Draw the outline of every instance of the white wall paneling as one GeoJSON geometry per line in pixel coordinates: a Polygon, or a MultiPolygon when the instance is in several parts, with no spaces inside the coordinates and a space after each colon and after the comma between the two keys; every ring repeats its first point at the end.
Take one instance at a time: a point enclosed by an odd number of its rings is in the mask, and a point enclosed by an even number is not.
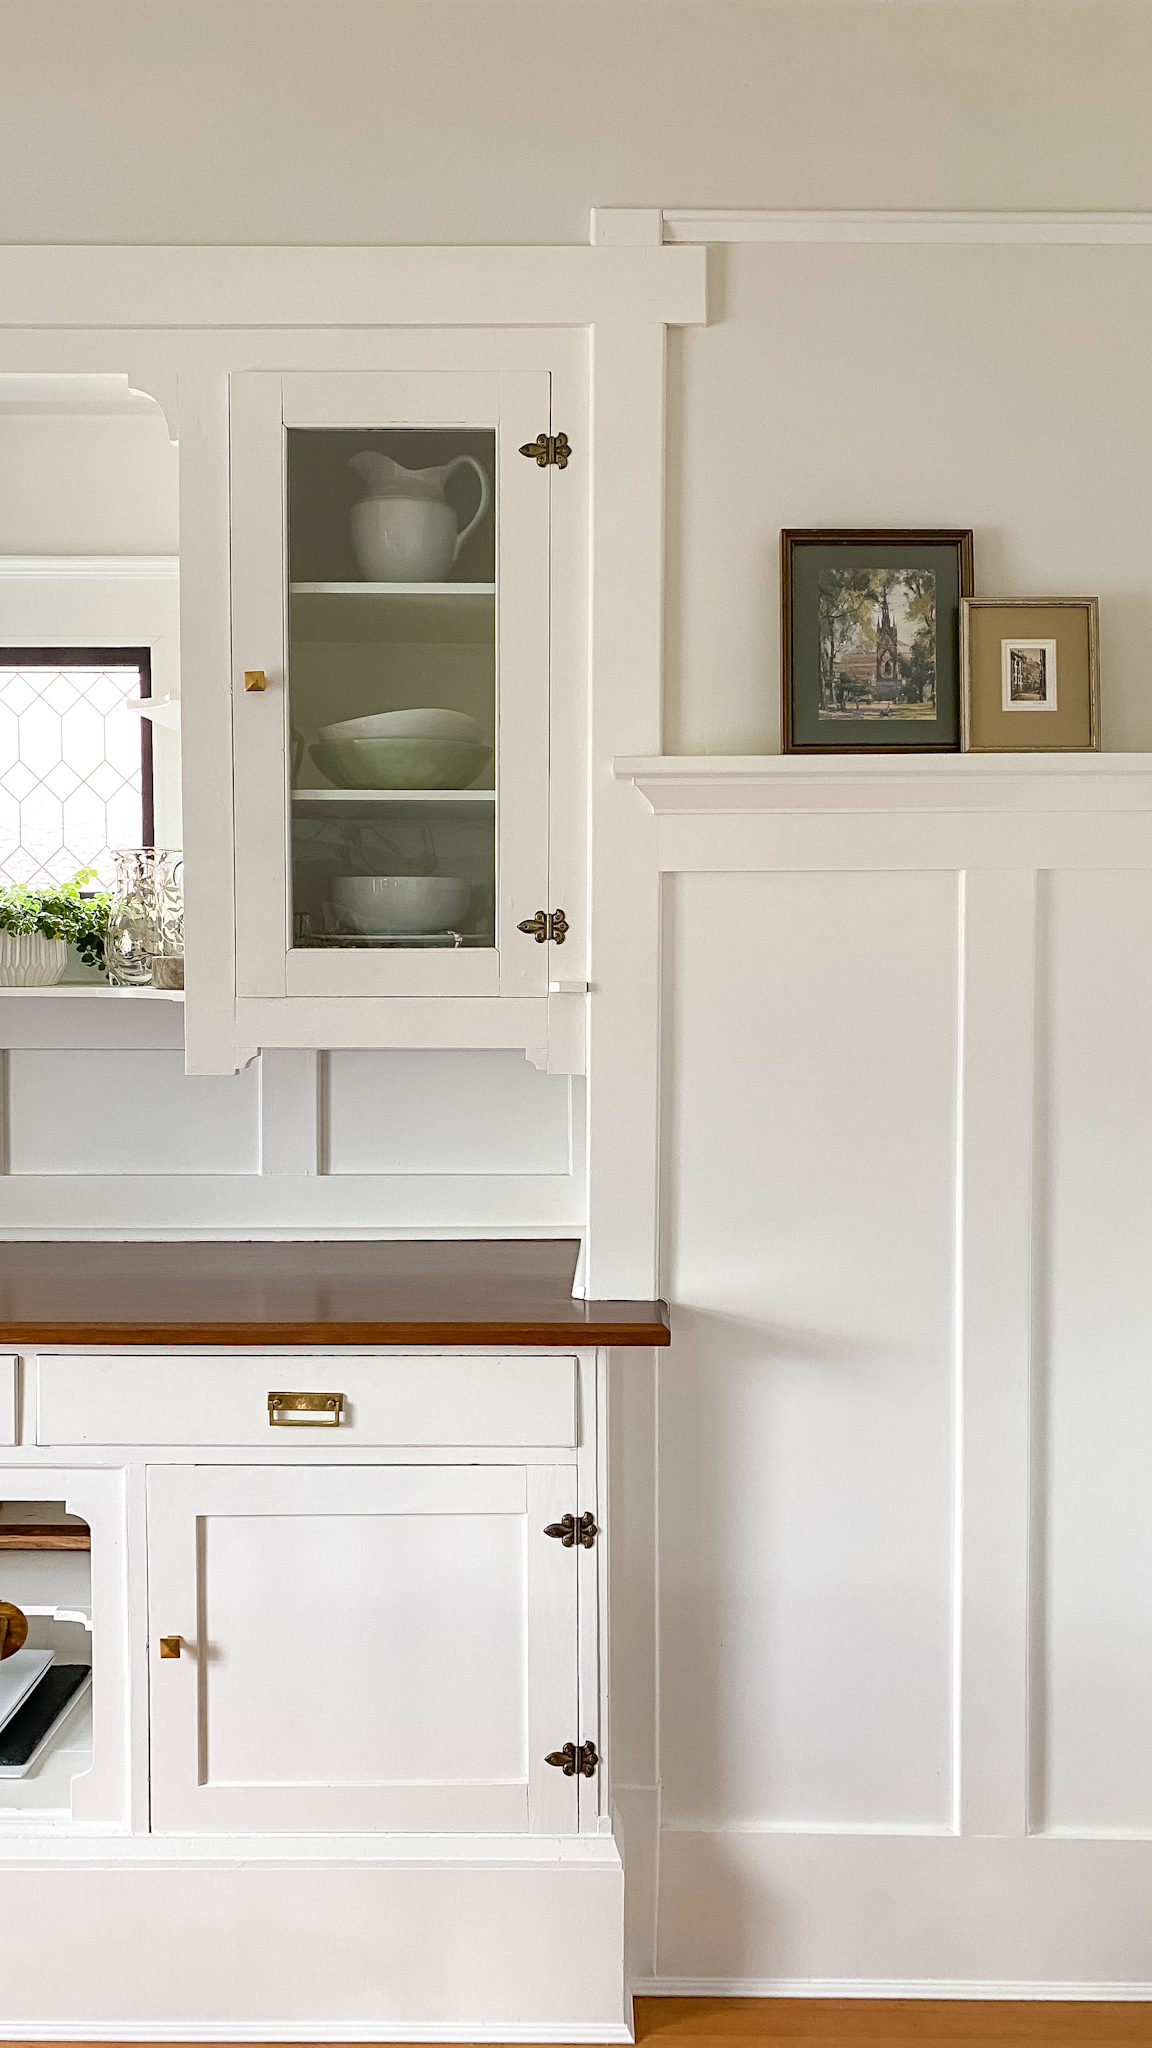
{"type": "Polygon", "coordinates": [[[658,1692],[650,1712],[655,1751],[632,1729],[625,1822],[641,1874],[660,1869],[655,1946],[631,1938],[632,1968],[667,1989],[1006,1991],[1147,1996],[1152,1977],[1145,1930],[1152,1890],[1152,1789],[1144,1736],[1152,1694],[1146,1465],[1147,1175],[1152,1109],[1144,1047],[1152,1022],[1152,756],[1062,760],[650,760],[616,764],[647,801],[664,898],[662,983],[663,1283],[672,1305],[674,1347],[660,1362],[651,1440],[636,1402],[617,1394],[630,1518],[616,1530],[616,1572],[628,1599],[651,1568],[642,1499],[657,1495],[658,1692]]]}
{"type": "Polygon", "coordinates": [[[492,1052],[399,1050],[388,1055],[350,1050],[329,1052],[324,1059],[325,1170],[331,1173],[568,1174],[572,1172],[571,1098],[574,1087],[583,1095],[583,1083],[539,1071],[513,1050],[492,1052]]]}
{"type": "Polygon", "coordinates": [[[1152,1431],[1147,1335],[1152,1304],[1147,1243],[1152,1214],[1148,1169],[1152,1124],[1148,1048],[1152,1040],[1152,875],[1145,871],[1086,873],[1066,870],[1043,877],[1038,910],[1041,1032],[1038,1065],[1036,1325],[1037,1431],[1034,1466],[1036,1497],[1032,1827],[1059,1833],[1152,1835],[1152,1767],[1147,1738],[1152,1689],[1152,1511],[1147,1480],[1152,1431]]]}
{"type": "Polygon", "coordinates": [[[238,1076],[187,1075],[183,1058],[183,1004],[76,991],[64,1002],[57,994],[1,997],[0,1235],[499,1234],[580,1234],[585,1216],[585,1093],[582,1079],[542,1073],[519,1053],[507,1051],[266,1051],[238,1076]]]}
{"type": "Polygon", "coordinates": [[[257,1075],[252,1071],[233,1077],[186,1076],[179,1049],[152,1051],[11,1051],[8,1062],[8,1175],[205,1173],[214,1175],[255,1173],[259,1167],[257,1075]]]}

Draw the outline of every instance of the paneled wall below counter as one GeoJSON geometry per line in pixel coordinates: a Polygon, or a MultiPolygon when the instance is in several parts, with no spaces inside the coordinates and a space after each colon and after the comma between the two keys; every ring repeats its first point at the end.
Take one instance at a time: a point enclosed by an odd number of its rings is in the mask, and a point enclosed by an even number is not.
{"type": "Polygon", "coordinates": [[[584,1086],[581,1080],[541,1073],[518,1053],[498,1051],[269,1051],[236,1077],[187,1076],[184,1071],[182,1006],[172,1001],[0,994],[4,1172],[0,1176],[0,1237],[204,1235],[550,1234],[578,1232],[584,1220],[584,1086]]]}

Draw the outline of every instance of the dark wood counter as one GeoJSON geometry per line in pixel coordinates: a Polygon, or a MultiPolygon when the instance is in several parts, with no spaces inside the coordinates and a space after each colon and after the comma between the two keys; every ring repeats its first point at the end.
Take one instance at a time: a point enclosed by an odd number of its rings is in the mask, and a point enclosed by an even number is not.
{"type": "Polygon", "coordinates": [[[552,1346],[557,1345],[666,1346],[670,1341],[666,1305],[659,1301],[582,1301],[570,1294],[579,1244],[572,1240],[461,1241],[123,1242],[0,1243],[0,1345],[97,1344],[311,1344],[552,1346]]]}

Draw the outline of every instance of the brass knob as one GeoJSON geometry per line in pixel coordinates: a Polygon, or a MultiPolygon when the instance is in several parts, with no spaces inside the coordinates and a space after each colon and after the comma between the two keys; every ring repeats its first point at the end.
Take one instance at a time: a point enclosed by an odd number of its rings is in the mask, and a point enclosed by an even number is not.
{"type": "Polygon", "coordinates": [[[160,1638],[159,1649],[161,1659],[179,1658],[181,1654],[182,1640],[181,1635],[168,1635],[160,1638]]]}
{"type": "Polygon", "coordinates": [[[249,692],[256,691],[263,691],[267,688],[265,671],[261,670],[245,671],[244,678],[245,690],[249,692]]]}

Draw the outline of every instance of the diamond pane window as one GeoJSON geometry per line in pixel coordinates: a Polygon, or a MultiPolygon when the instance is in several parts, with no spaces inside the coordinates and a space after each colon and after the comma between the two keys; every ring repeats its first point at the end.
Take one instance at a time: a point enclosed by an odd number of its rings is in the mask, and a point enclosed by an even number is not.
{"type": "Polygon", "coordinates": [[[111,887],[116,877],[111,849],[153,842],[151,723],[127,707],[129,701],[150,695],[150,650],[94,648],[56,649],[0,648],[0,884],[23,883],[33,886],[68,880],[79,868],[95,868],[100,887],[111,887]]]}

